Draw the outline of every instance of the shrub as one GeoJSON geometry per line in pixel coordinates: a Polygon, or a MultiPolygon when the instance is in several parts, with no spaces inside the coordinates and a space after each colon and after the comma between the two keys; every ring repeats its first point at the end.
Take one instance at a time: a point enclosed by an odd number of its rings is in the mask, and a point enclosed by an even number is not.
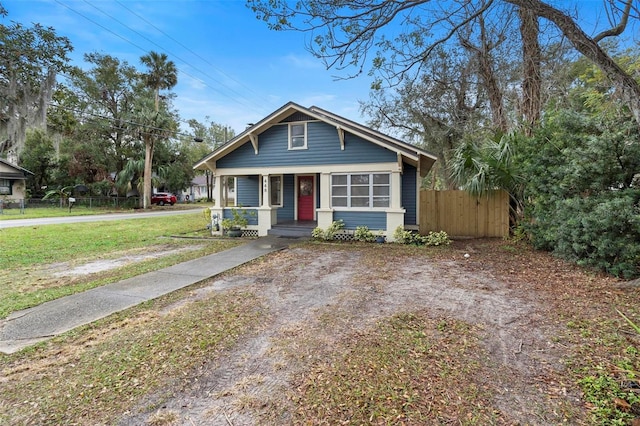
{"type": "Polygon", "coordinates": [[[316,240],[324,240],[324,231],[322,228],[318,227],[317,227],[313,229],[312,234],[312,238],[316,240]]]}
{"type": "Polygon", "coordinates": [[[343,220],[336,220],[338,221],[333,221],[331,225],[325,230],[319,227],[314,228],[312,232],[312,237],[317,240],[329,241],[334,239],[336,234],[339,230],[343,229],[345,225],[343,220]]]}
{"type": "Polygon", "coordinates": [[[367,242],[371,242],[375,241],[376,238],[373,232],[366,226],[358,226],[355,231],[354,234],[354,238],[356,241],[367,242]]]}
{"type": "Polygon", "coordinates": [[[206,224],[211,224],[212,219],[211,216],[211,210],[210,208],[206,208],[202,211],[203,217],[204,219],[206,224]]]}
{"type": "Polygon", "coordinates": [[[558,256],[581,265],[605,271],[615,276],[630,278],[640,275],[640,191],[631,189],[616,191],[611,191],[587,197],[574,197],[557,201],[543,214],[538,215],[538,221],[531,227],[533,236],[532,241],[536,247],[549,248],[558,256]]]}
{"type": "Polygon", "coordinates": [[[235,229],[243,229],[248,226],[250,217],[255,217],[256,214],[255,211],[250,211],[244,210],[240,208],[231,208],[232,218],[224,218],[221,223],[222,227],[226,230],[235,229]]]}
{"type": "Polygon", "coordinates": [[[452,242],[445,231],[435,232],[431,231],[427,236],[422,237],[425,245],[430,246],[437,246],[448,245],[452,242]]]}
{"type": "Polygon", "coordinates": [[[523,226],[535,247],[551,251],[561,258],[617,276],[629,279],[640,275],[640,192],[637,174],[640,169],[640,130],[630,117],[623,114],[592,114],[588,111],[559,111],[548,115],[533,139],[520,145],[522,172],[528,178],[523,192],[527,201],[525,212],[527,221],[523,226]]]}
{"type": "Polygon", "coordinates": [[[404,244],[422,245],[431,246],[437,246],[448,245],[452,242],[445,231],[435,232],[431,231],[428,235],[425,236],[406,230],[401,226],[398,226],[394,232],[394,238],[397,243],[404,244]]]}
{"type": "Polygon", "coordinates": [[[394,237],[395,242],[396,242],[400,244],[411,244],[413,241],[413,235],[411,231],[405,230],[403,226],[398,226],[395,230],[393,235],[394,237]]]}

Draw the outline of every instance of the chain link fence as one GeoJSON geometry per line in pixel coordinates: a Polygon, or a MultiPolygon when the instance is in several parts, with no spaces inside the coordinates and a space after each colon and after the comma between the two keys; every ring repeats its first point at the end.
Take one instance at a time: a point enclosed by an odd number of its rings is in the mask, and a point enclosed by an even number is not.
{"type": "MultiPolygon", "coordinates": [[[[63,208],[68,207],[68,199],[0,199],[0,214],[4,215],[11,214],[24,214],[26,209],[41,208],[51,208],[58,207],[63,208]]],[[[73,208],[102,208],[125,209],[131,209],[139,206],[139,197],[74,197],[73,208]]]]}

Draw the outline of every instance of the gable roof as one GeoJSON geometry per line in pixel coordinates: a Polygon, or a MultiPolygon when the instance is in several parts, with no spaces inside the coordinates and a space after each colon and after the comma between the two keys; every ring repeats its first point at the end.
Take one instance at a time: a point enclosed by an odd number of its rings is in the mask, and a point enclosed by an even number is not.
{"type": "Polygon", "coordinates": [[[0,178],[7,179],[23,179],[30,175],[34,175],[34,173],[28,170],[18,166],[4,159],[0,158],[0,174],[0,178]]]}
{"type": "Polygon", "coordinates": [[[355,122],[315,106],[308,108],[303,107],[293,102],[289,102],[257,123],[251,126],[231,140],[219,147],[194,165],[194,169],[208,169],[207,163],[215,161],[219,159],[248,142],[252,143],[257,154],[258,151],[258,135],[272,126],[281,122],[297,112],[326,123],[335,126],[338,131],[346,131],[363,139],[397,153],[400,159],[414,166],[420,171],[420,175],[424,177],[436,161],[436,156],[420,148],[391,137],[355,122]]]}

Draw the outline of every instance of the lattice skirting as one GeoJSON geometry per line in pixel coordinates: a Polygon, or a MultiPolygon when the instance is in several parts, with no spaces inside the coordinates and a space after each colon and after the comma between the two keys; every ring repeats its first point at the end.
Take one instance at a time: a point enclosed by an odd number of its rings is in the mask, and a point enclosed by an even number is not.
{"type": "Polygon", "coordinates": [[[251,229],[247,229],[242,231],[242,237],[253,238],[257,238],[258,236],[258,230],[251,229]]]}
{"type": "Polygon", "coordinates": [[[343,241],[354,241],[354,231],[352,230],[340,230],[334,235],[334,239],[336,240],[343,241]]]}

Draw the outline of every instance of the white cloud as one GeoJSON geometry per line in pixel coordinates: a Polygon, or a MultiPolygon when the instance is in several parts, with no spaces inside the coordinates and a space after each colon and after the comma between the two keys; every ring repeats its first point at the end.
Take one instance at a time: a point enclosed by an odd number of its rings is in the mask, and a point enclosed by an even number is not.
{"type": "Polygon", "coordinates": [[[314,57],[310,54],[304,55],[297,55],[292,53],[287,55],[282,58],[282,62],[284,62],[286,66],[292,66],[299,69],[307,69],[324,70],[324,66],[320,60],[314,57]]]}

